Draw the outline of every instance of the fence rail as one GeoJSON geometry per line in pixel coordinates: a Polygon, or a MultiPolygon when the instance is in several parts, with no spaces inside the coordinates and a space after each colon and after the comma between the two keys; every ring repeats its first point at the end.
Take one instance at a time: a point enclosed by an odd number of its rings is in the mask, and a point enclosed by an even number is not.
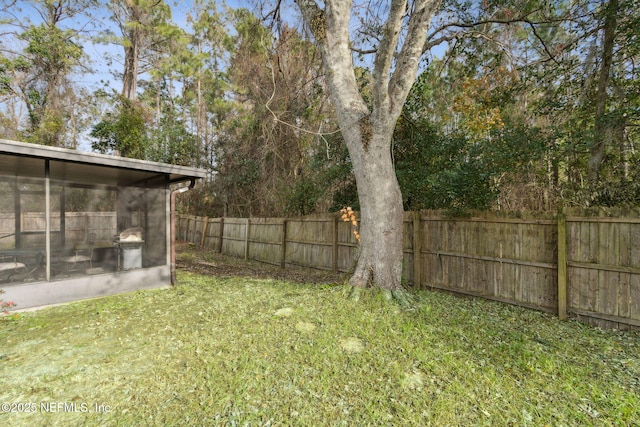
{"type": "MultiPolygon", "coordinates": [[[[406,212],[404,222],[404,276],[409,284],[419,288],[434,288],[491,299],[558,314],[561,319],[569,315],[591,324],[607,328],[640,329],[640,212],[631,210],[567,210],[557,214],[541,214],[525,218],[507,214],[484,213],[468,218],[450,218],[437,211],[406,212]]],[[[178,222],[178,238],[221,253],[287,267],[293,265],[343,272],[349,271],[354,266],[357,244],[351,224],[343,221],[335,214],[319,214],[300,218],[211,218],[180,215],[178,222]]]]}
{"type": "MultiPolygon", "coordinates": [[[[96,240],[112,240],[117,232],[117,212],[67,212],[64,216],[64,228],[65,232],[64,241],[74,243],[87,241],[89,233],[93,234],[96,240]]],[[[45,241],[45,212],[23,212],[19,218],[23,247],[36,247],[43,246],[45,241]]],[[[15,217],[13,213],[0,213],[0,248],[12,248],[15,244],[15,217]]],[[[53,245],[61,245],[61,220],[59,212],[52,212],[51,217],[53,245]]]]}

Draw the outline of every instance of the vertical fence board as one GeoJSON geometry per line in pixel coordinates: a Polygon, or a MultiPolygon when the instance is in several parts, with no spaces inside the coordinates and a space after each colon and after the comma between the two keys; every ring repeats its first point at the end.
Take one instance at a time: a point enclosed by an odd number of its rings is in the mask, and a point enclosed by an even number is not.
{"type": "Polygon", "coordinates": [[[631,275],[628,273],[620,273],[619,278],[618,288],[617,303],[618,310],[617,315],[624,318],[630,318],[632,314],[630,311],[631,296],[630,291],[630,283],[631,275]]]}
{"type": "Polygon", "coordinates": [[[249,244],[250,240],[251,224],[251,220],[250,218],[246,218],[245,230],[244,249],[244,259],[248,259],[249,257],[249,244]]]}
{"type": "Polygon", "coordinates": [[[287,231],[287,220],[283,218],[282,223],[281,239],[280,258],[281,256],[280,262],[281,268],[285,268],[286,266],[286,253],[287,231]]]}
{"type": "Polygon", "coordinates": [[[226,218],[225,217],[224,222],[222,246],[221,252],[228,255],[239,257],[244,257],[245,253],[246,225],[246,219],[226,218]]]}
{"type": "MultiPolygon", "coordinates": [[[[514,264],[512,268],[513,270],[513,282],[517,289],[515,293],[517,301],[528,301],[528,290],[522,279],[520,266],[514,264]]],[[[521,224],[515,224],[512,236],[513,248],[510,256],[514,259],[520,259],[522,255],[521,253],[522,249],[522,235],[521,224]]]]}
{"type": "Polygon", "coordinates": [[[201,249],[205,247],[205,241],[207,237],[209,225],[209,220],[208,216],[203,218],[202,231],[200,245],[201,249]]]}
{"type": "Polygon", "coordinates": [[[629,314],[629,318],[640,321],[640,274],[635,274],[629,276],[629,288],[628,292],[629,296],[629,314]]]}
{"type": "Polygon", "coordinates": [[[218,233],[218,241],[217,252],[220,253],[222,252],[222,248],[224,236],[224,218],[220,218],[218,233]]]}
{"type": "Polygon", "coordinates": [[[420,287],[422,282],[421,279],[422,266],[421,247],[422,249],[421,240],[421,221],[420,212],[414,212],[412,219],[412,246],[413,278],[412,282],[416,287],[420,287]]]}
{"type": "Polygon", "coordinates": [[[565,211],[563,210],[558,216],[558,232],[557,230],[558,245],[557,264],[558,262],[557,279],[557,296],[558,316],[560,320],[566,319],[567,315],[567,251],[566,228],[566,220],[565,211]]]}

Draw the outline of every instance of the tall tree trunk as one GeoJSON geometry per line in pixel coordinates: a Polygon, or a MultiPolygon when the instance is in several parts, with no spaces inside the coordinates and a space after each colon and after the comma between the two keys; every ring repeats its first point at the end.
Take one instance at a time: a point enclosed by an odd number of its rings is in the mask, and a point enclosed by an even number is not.
{"type": "Polygon", "coordinates": [[[136,100],[138,70],[139,52],[139,40],[136,34],[136,31],[132,31],[129,36],[130,41],[130,45],[125,46],[125,53],[123,77],[123,82],[122,95],[129,100],[136,100]]]}
{"type": "Polygon", "coordinates": [[[591,189],[595,188],[599,181],[601,165],[603,160],[606,146],[608,124],[606,120],[606,110],[608,97],[607,90],[611,69],[617,24],[618,0],[610,0],[605,10],[604,35],[602,57],[602,63],[599,76],[596,98],[595,125],[595,139],[590,151],[590,156],[588,164],[588,182],[591,189]]]}
{"type": "Polygon", "coordinates": [[[360,229],[361,242],[356,268],[350,282],[353,286],[360,287],[376,286],[391,290],[401,290],[403,226],[403,208],[401,192],[392,162],[390,146],[391,136],[387,130],[372,125],[372,135],[362,135],[370,138],[369,142],[351,141],[348,145],[353,148],[350,152],[356,178],[360,207],[361,224],[360,229]]]}
{"type": "Polygon", "coordinates": [[[357,185],[361,211],[361,242],[357,264],[350,283],[358,287],[374,286],[393,291],[401,289],[403,208],[401,194],[391,156],[391,140],[394,128],[410,89],[415,80],[429,25],[440,0],[416,0],[410,4],[405,0],[392,0],[377,49],[374,62],[373,104],[370,108],[362,97],[355,77],[349,33],[352,1],[346,0],[326,0],[320,4],[309,0],[295,0],[301,11],[319,46],[326,72],[330,96],[342,134],[350,154],[357,185]]]}
{"type": "Polygon", "coordinates": [[[124,47],[125,55],[124,60],[123,83],[122,95],[129,100],[135,100],[137,96],[137,80],[139,72],[139,62],[148,32],[149,25],[153,11],[153,8],[159,5],[162,1],[118,0],[113,0],[121,9],[115,15],[125,39],[124,47]]]}

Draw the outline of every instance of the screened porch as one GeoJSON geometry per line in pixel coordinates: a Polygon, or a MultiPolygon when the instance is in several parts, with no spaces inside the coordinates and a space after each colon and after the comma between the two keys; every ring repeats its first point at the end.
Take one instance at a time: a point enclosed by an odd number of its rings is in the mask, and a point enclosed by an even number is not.
{"type": "Polygon", "coordinates": [[[28,144],[0,139],[0,288],[5,291],[4,299],[11,299],[21,308],[154,286],[169,284],[171,237],[170,233],[171,191],[206,176],[203,170],[28,144]],[[35,295],[44,292],[49,296],[35,295]]]}

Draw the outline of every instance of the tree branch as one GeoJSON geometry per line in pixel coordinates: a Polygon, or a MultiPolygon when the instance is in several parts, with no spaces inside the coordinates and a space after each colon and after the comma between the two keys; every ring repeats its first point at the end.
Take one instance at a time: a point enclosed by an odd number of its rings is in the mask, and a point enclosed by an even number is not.
{"type": "Polygon", "coordinates": [[[383,28],[382,38],[378,46],[377,52],[375,57],[373,74],[374,78],[374,109],[380,111],[388,101],[389,78],[393,61],[393,56],[399,39],[403,16],[407,6],[406,0],[393,0],[391,4],[388,18],[386,23],[383,28]]]}
{"type": "Polygon", "coordinates": [[[533,34],[538,40],[542,45],[544,50],[547,54],[549,58],[555,62],[556,64],[560,63],[555,59],[554,55],[550,52],[546,44],[546,43],[538,33],[534,23],[527,19],[526,18],[523,22],[527,23],[530,27],[532,30],[533,34]]]}
{"type": "Polygon", "coordinates": [[[419,63],[423,53],[423,47],[426,41],[426,35],[433,16],[440,4],[440,0],[420,0],[413,3],[413,10],[410,15],[407,33],[403,44],[398,56],[395,68],[389,84],[390,107],[392,116],[399,116],[401,109],[415,79],[417,72],[419,63]]]}
{"type": "MultiPolygon", "coordinates": [[[[314,131],[301,127],[289,122],[283,120],[271,109],[271,105],[276,95],[276,81],[274,69],[275,67],[273,65],[269,67],[271,74],[272,91],[265,105],[266,110],[271,114],[275,122],[282,124],[291,128],[298,131],[317,136],[321,137],[327,145],[328,143],[325,138],[325,135],[332,135],[341,132],[341,129],[338,129],[331,132],[326,132],[314,131]]],[[[264,45],[263,41],[261,39],[260,43],[264,45]]]]}
{"type": "Polygon", "coordinates": [[[355,76],[349,36],[351,4],[351,0],[324,0],[324,10],[319,7],[316,1],[308,0],[295,0],[301,11],[305,21],[315,38],[320,50],[326,72],[329,89],[338,120],[344,128],[348,122],[351,128],[352,123],[369,114],[369,110],[360,93],[355,76]]]}
{"type": "Polygon", "coordinates": [[[262,21],[266,21],[271,17],[270,27],[272,27],[272,29],[275,23],[280,21],[280,12],[281,8],[282,0],[277,0],[277,2],[273,10],[269,11],[262,19],[262,21]]]}
{"type": "Polygon", "coordinates": [[[368,54],[374,54],[378,52],[378,49],[366,49],[368,50],[356,48],[352,46],[350,46],[350,50],[353,52],[365,55],[368,54]]]}
{"type": "Polygon", "coordinates": [[[522,23],[527,24],[531,29],[534,36],[541,44],[549,59],[559,64],[554,55],[548,47],[545,41],[538,32],[536,26],[542,24],[546,24],[565,21],[566,19],[560,18],[535,21],[529,18],[535,13],[541,11],[538,9],[510,19],[502,19],[492,18],[471,22],[453,22],[442,25],[434,30],[427,38],[423,49],[423,53],[440,44],[456,39],[461,39],[460,34],[471,35],[471,32],[460,31],[452,34],[434,38],[437,34],[456,28],[465,29],[473,28],[484,25],[489,24],[507,25],[511,24],[522,23]]]}
{"type": "MultiPolygon", "coordinates": [[[[506,19],[488,19],[472,22],[452,22],[442,25],[434,30],[427,38],[423,49],[423,53],[429,50],[433,47],[447,40],[442,40],[443,37],[436,39],[439,42],[435,43],[432,40],[437,34],[453,28],[473,28],[488,24],[510,24],[518,22],[523,22],[521,21],[534,12],[531,12],[527,14],[517,18],[505,20],[506,19]]],[[[455,36],[451,36],[449,39],[457,38],[455,36]]]]}

